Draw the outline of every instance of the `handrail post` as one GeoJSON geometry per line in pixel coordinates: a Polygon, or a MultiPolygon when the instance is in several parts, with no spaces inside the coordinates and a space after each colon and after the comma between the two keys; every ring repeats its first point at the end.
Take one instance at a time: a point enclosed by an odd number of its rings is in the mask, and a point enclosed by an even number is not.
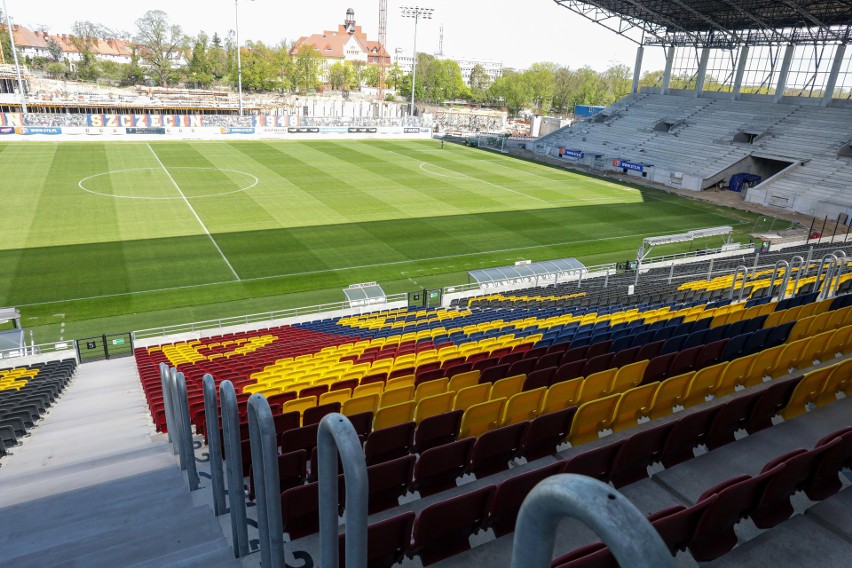
{"type": "Polygon", "coordinates": [[[161,387],[163,395],[168,441],[172,444],[172,452],[175,456],[178,450],[176,440],[176,435],[174,423],[173,407],[171,394],[170,369],[165,362],[160,363],[161,383],[161,387]]]}
{"type": "Polygon", "coordinates": [[[832,279],[834,271],[837,265],[837,257],[832,254],[825,254],[821,260],[819,266],[815,282],[815,290],[818,294],[817,299],[824,299],[828,297],[829,286],[832,279]],[[820,280],[824,273],[825,277],[821,284],[820,280]],[[829,283],[823,288],[822,283],[829,283]],[[826,263],[828,263],[828,268],[826,269],[826,263]]]}
{"type": "Polygon", "coordinates": [[[242,456],[240,443],[238,406],[235,390],[231,381],[225,380],[219,385],[220,400],[224,440],[225,456],[227,472],[228,494],[233,548],[235,557],[240,558],[246,556],[249,551],[245,500],[242,470],[242,456]]]}
{"type": "Polygon", "coordinates": [[[283,535],[279,487],[278,453],[276,433],[271,410],[267,400],[263,395],[255,393],[248,400],[248,414],[253,477],[258,511],[258,529],[260,541],[261,561],[263,567],[280,567],[284,565],[283,535]]]}
{"type": "Polygon", "coordinates": [[[324,568],[339,568],[338,533],[338,452],[343,465],[346,496],[345,519],[346,533],[345,565],[349,568],[367,568],[367,507],[368,483],[365,456],[357,434],[349,419],[342,414],[332,413],[322,419],[318,427],[319,527],[320,551],[319,564],[324,568]]]}
{"type": "Polygon", "coordinates": [[[790,264],[790,270],[794,266],[796,266],[796,278],[793,287],[793,297],[797,294],[799,287],[800,280],[805,266],[805,261],[803,257],[798,254],[791,259],[790,264]]]}
{"type": "Polygon", "coordinates": [[[837,257],[838,261],[835,271],[834,279],[834,285],[832,289],[832,294],[836,295],[838,289],[840,284],[840,279],[844,271],[845,271],[848,260],[846,252],[841,249],[837,249],[833,254],[837,257]]]}
{"type": "Polygon", "coordinates": [[[172,381],[173,389],[173,396],[176,402],[175,413],[178,431],[176,436],[180,439],[179,450],[181,469],[187,471],[188,480],[190,491],[194,491],[199,488],[200,482],[195,463],[194,447],[189,412],[188,398],[184,373],[176,372],[172,381]]]}
{"type": "Polygon", "coordinates": [[[205,416],[212,484],[214,513],[218,517],[226,512],[223,463],[222,462],[222,448],[219,430],[219,411],[215,381],[212,375],[206,373],[203,377],[203,385],[205,416]]]}
{"type": "MultiPolygon", "coordinates": [[[[776,262],[770,282],[769,289],[770,297],[773,295],[772,290],[775,285],[776,278],[780,275],[780,268],[784,267],[786,276],[782,277],[782,284],[786,284],[789,274],[790,267],[788,262],[785,260],[780,260],[776,262]]],[[[783,300],[785,290],[782,288],[779,292],[778,301],[783,300]]]]}
{"type": "Polygon", "coordinates": [[[513,543],[511,568],[550,568],[552,558],[557,526],[564,517],[576,518],[594,531],[608,547],[620,566],[627,568],[674,568],[674,559],[659,534],[637,508],[620,493],[608,485],[589,477],[571,474],[561,474],[547,478],[534,487],[524,501],[519,511],[513,543]]]}
{"type": "Polygon", "coordinates": [[[743,280],[737,302],[738,301],[742,300],[748,277],[748,268],[743,265],[739,265],[736,269],[733,278],[732,283],[729,294],[729,300],[733,301],[734,297],[734,293],[736,289],[737,278],[739,277],[741,270],[743,273],[743,280]]]}

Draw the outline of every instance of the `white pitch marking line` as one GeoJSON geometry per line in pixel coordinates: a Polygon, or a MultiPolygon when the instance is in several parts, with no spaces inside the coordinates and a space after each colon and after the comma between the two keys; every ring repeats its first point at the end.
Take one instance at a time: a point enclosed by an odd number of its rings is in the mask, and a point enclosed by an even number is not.
{"type": "MultiPolygon", "coordinates": [[[[241,279],[241,282],[245,283],[301,276],[307,276],[335,272],[411,264],[422,262],[472,257],[493,254],[539,249],[577,244],[635,238],[648,234],[644,233],[609,237],[552,243],[500,249],[459,254],[446,255],[380,263],[375,263],[351,266],[337,267],[286,274],[282,274],[241,279]]],[[[220,281],[171,287],[101,295],[57,300],[27,304],[16,304],[21,307],[56,304],[68,302],[130,296],[152,293],[202,288],[232,283],[232,281],[220,281]]],[[[678,234],[676,231],[666,234],[678,234]]],[[[404,275],[408,272],[399,271],[404,275]]],[[[480,264],[487,264],[484,260],[480,264]]]]}
{"type": "Polygon", "coordinates": [[[179,186],[153,149],[148,143],[146,145],[175,187],[190,210],[220,255],[238,282],[242,280],[241,279],[221,249],[218,244],[205,225],[179,186]]]}

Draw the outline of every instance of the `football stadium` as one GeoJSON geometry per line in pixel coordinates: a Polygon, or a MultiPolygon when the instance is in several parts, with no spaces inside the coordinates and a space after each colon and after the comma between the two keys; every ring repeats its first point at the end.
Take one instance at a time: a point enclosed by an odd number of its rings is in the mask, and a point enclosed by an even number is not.
{"type": "Polygon", "coordinates": [[[180,35],[161,10],[145,13],[134,37],[76,21],[71,36],[27,29],[5,9],[0,45],[0,418],[0,566],[466,567],[484,563],[505,568],[848,566],[852,551],[852,236],[852,56],[852,4],[840,1],[553,1],[566,26],[587,21],[596,42],[627,41],[636,60],[603,90],[562,98],[558,86],[596,72],[536,64],[522,72],[491,61],[443,57],[444,27],[436,55],[417,52],[417,26],[432,18],[432,8],[391,6],[379,0],[378,30],[361,28],[351,7],[338,27],[273,48],[255,40],[180,35]],[[413,31],[414,51],[390,53],[386,28],[406,25],[413,31]],[[548,95],[535,90],[544,75],[554,79],[548,95]],[[448,73],[458,77],[458,90],[438,84],[448,73]],[[170,47],[152,40],[172,33],[170,47]]]}

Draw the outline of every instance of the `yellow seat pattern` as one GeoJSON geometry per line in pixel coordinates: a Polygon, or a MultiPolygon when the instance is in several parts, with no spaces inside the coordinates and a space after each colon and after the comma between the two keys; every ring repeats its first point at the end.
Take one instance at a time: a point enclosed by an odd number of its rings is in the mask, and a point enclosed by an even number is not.
{"type": "Polygon", "coordinates": [[[806,373],[803,378],[795,388],[786,406],[781,414],[785,420],[789,420],[803,414],[807,411],[807,405],[816,401],[822,393],[827,381],[833,370],[833,365],[806,373]]]}
{"type": "Polygon", "coordinates": [[[521,391],[526,375],[518,375],[509,377],[496,381],[491,387],[488,398],[492,400],[500,398],[505,398],[507,399],[521,391]]]}
{"type": "Polygon", "coordinates": [[[490,384],[486,383],[463,388],[456,393],[453,405],[454,410],[466,410],[475,405],[487,401],[491,386],[490,384]]]}
{"type": "Polygon", "coordinates": [[[718,386],[722,378],[724,371],[729,364],[725,362],[703,368],[694,374],[687,387],[686,396],[682,404],[686,407],[690,407],[705,402],[708,396],[716,396],[718,386]]]}
{"type": "Polygon", "coordinates": [[[683,404],[689,385],[695,374],[694,371],[665,379],[664,381],[660,382],[652,400],[649,417],[653,420],[673,413],[673,408],[683,404]]]}
{"type": "Polygon", "coordinates": [[[615,408],[612,429],[617,432],[637,425],[639,419],[643,417],[647,417],[650,411],[652,401],[658,387],[658,383],[652,383],[630,389],[619,396],[619,400],[615,408]]]}
{"type": "Polygon", "coordinates": [[[578,397],[578,405],[611,394],[610,389],[617,373],[618,369],[614,368],[594,373],[584,378],[578,397]]]}
{"type": "Polygon", "coordinates": [[[351,416],[366,412],[371,412],[375,413],[377,409],[379,400],[379,395],[374,393],[374,394],[351,398],[343,403],[341,410],[341,413],[347,416],[351,416]]]}
{"type": "Polygon", "coordinates": [[[479,379],[480,373],[479,369],[456,374],[450,378],[447,388],[448,391],[457,392],[463,388],[477,385],[479,379]]]}

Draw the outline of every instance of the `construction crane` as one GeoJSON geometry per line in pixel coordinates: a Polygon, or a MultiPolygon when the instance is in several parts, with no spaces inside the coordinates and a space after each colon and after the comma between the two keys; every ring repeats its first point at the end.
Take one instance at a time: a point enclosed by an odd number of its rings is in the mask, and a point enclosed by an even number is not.
{"type": "Polygon", "coordinates": [[[378,63],[378,96],[380,100],[384,100],[384,92],[386,84],[386,80],[387,62],[385,56],[387,52],[386,46],[387,36],[387,0],[379,0],[379,19],[378,40],[382,51],[379,52],[378,63]]]}

